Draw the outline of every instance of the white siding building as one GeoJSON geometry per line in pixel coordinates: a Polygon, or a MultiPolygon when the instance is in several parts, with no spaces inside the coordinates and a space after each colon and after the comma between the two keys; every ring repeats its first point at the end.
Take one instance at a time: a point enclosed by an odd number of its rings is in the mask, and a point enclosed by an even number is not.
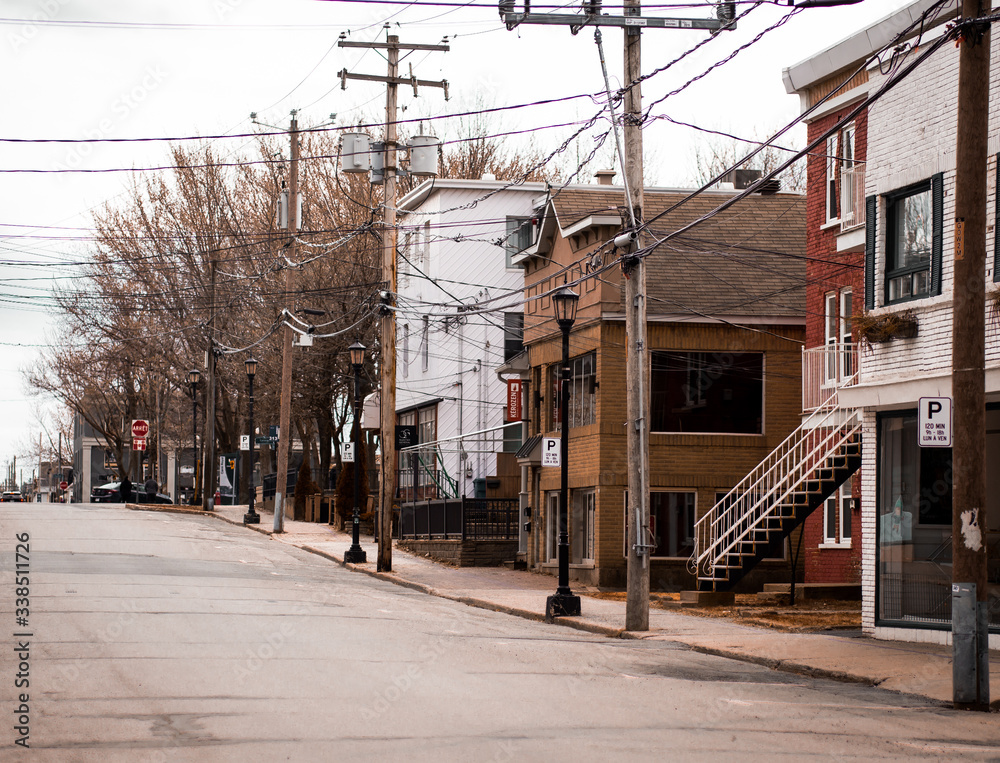
{"type": "MultiPolygon", "coordinates": [[[[952,448],[919,446],[917,428],[919,399],[952,396],[952,303],[955,292],[954,265],[958,50],[950,40],[868,108],[864,316],[855,319],[855,336],[868,330],[857,383],[840,390],[840,405],[861,412],[863,439],[861,482],[863,630],[880,638],[950,643],[952,563],[952,448]],[[889,317],[894,323],[883,322],[881,333],[876,320],[889,317]]],[[[989,137],[986,288],[986,424],[987,504],[980,520],[989,548],[991,648],[1000,647],[1000,566],[996,554],[1000,538],[1000,345],[1000,330],[990,306],[997,294],[997,155],[1000,149],[1000,80],[991,81],[989,137]]],[[[945,22],[954,16],[954,3],[938,7],[930,0],[920,0],[803,63],[816,68],[815,80],[843,71],[846,81],[866,57],[891,41],[897,32],[915,22],[908,49],[884,56],[901,56],[893,65],[872,63],[860,81],[869,98],[948,30],[945,22]]],[[[993,41],[991,63],[994,72],[1000,64],[1000,47],[993,41]]]]}
{"type": "Polygon", "coordinates": [[[512,263],[512,256],[531,243],[532,213],[546,186],[541,183],[510,184],[496,180],[428,180],[399,201],[396,424],[417,426],[417,443],[428,446],[400,456],[400,498],[405,502],[413,499],[480,495],[498,474],[497,452],[513,453],[520,443],[520,427],[505,427],[506,386],[497,376],[496,369],[521,351],[523,270],[512,263]]]}

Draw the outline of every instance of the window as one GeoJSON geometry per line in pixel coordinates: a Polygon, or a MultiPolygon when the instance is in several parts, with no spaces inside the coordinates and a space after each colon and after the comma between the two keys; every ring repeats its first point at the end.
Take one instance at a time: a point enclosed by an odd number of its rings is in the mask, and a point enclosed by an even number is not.
{"type": "Polygon", "coordinates": [[[549,562],[556,562],[558,558],[559,509],[560,497],[560,493],[555,490],[546,494],[546,557],[549,562]]]}
{"type": "Polygon", "coordinates": [[[824,540],[823,545],[829,546],[833,545],[847,547],[851,546],[852,479],[849,479],[827,499],[824,505],[824,540]]]}
{"type": "Polygon", "coordinates": [[[660,432],[761,434],[763,421],[763,383],[764,357],[762,353],[688,352],[653,351],[651,355],[651,400],[650,421],[651,431],[660,432]]]}
{"type": "Polygon", "coordinates": [[[429,368],[429,316],[423,316],[422,321],[421,350],[421,370],[426,373],[429,368]]]}
{"type": "Polygon", "coordinates": [[[523,313],[504,313],[504,362],[510,361],[514,357],[523,351],[524,321],[524,317],[523,313]]]}
{"type": "MultiPolygon", "coordinates": [[[[442,477],[436,448],[428,447],[398,453],[399,479],[399,492],[404,501],[420,500],[438,497],[437,485],[442,477]]],[[[432,443],[437,439],[436,425],[437,421],[437,405],[433,404],[425,407],[397,414],[397,425],[417,426],[417,444],[432,443]]]]}
{"type": "Polygon", "coordinates": [[[519,217],[506,217],[505,251],[506,255],[506,267],[510,269],[519,267],[513,264],[513,257],[533,244],[533,235],[531,218],[519,217]]]}
{"type": "Polygon", "coordinates": [[[825,353],[824,379],[827,384],[837,381],[837,374],[838,364],[836,351],[839,337],[838,324],[838,296],[836,292],[832,292],[825,295],[824,304],[824,324],[825,330],[824,343],[827,349],[825,353]]]}
{"type": "Polygon", "coordinates": [[[837,134],[827,137],[826,143],[826,221],[831,222],[839,219],[838,208],[837,179],[838,166],[837,147],[837,134]]]}
{"type": "Polygon", "coordinates": [[[596,493],[593,489],[589,490],[573,490],[572,495],[572,536],[570,540],[571,564],[586,564],[594,561],[594,529],[596,493]]]}
{"type": "Polygon", "coordinates": [[[694,551],[694,537],[696,497],[694,492],[650,492],[650,531],[653,557],[670,558],[689,558],[694,551]]]}
{"type": "Polygon", "coordinates": [[[852,340],[852,328],[853,300],[852,289],[848,287],[840,290],[840,339],[842,350],[840,354],[841,358],[841,379],[849,379],[854,373],[854,360],[852,340]]]}
{"type": "Polygon", "coordinates": [[[408,377],[409,363],[409,324],[403,324],[402,329],[402,335],[400,344],[402,373],[403,377],[408,377]]]}
{"type": "MultiPolygon", "coordinates": [[[[887,305],[940,294],[943,202],[943,175],[936,175],[928,181],[898,191],[886,196],[886,243],[884,296],[887,305]]],[[[869,243],[874,242],[874,219],[870,219],[869,243]]]]}
{"type": "MultiPolygon", "coordinates": [[[[570,360],[570,377],[568,411],[571,427],[587,426],[596,422],[596,353],[591,353],[570,360]]],[[[554,364],[550,369],[552,396],[552,428],[560,431],[560,374],[561,364],[554,364]]]]}

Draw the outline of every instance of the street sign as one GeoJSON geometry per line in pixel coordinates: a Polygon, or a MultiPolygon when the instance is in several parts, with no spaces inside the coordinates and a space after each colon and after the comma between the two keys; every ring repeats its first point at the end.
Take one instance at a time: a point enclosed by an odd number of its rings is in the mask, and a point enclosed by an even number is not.
{"type": "Polygon", "coordinates": [[[258,445],[272,445],[277,442],[277,438],[273,438],[271,437],[259,435],[255,437],[255,443],[258,445]]]}
{"type": "Polygon", "coordinates": [[[507,422],[517,422],[522,420],[522,379],[507,379],[507,422]]]}
{"type": "Polygon", "coordinates": [[[137,419],[132,421],[131,431],[133,438],[146,438],[149,432],[149,422],[146,420],[137,419]]]}
{"type": "Polygon", "coordinates": [[[132,449],[136,451],[145,451],[147,447],[147,439],[143,437],[133,437],[132,449]]]}
{"type": "Polygon", "coordinates": [[[69,483],[65,481],[61,481],[59,484],[59,489],[63,491],[64,491],[68,488],[69,484],[69,483]]]}
{"type": "Polygon", "coordinates": [[[354,443],[343,443],[342,460],[345,463],[353,463],[355,460],[354,447],[354,443]]]}
{"type": "Polygon", "coordinates": [[[250,435],[241,435],[240,444],[240,451],[250,451],[250,435]]]}
{"type": "Polygon", "coordinates": [[[542,439],[542,451],[541,466],[546,467],[557,467],[561,466],[561,442],[559,438],[553,438],[547,437],[542,439]]]}
{"type": "Polygon", "coordinates": [[[918,442],[920,447],[952,447],[952,399],[948,397],[921,397],[918,403],[918,442]]]}

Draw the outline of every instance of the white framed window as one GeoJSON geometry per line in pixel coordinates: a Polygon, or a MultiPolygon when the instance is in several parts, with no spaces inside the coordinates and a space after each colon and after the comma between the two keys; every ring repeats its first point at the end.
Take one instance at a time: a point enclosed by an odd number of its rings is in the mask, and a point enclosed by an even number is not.
{"type": "Polygon", "coordinates": [[[409,324],[403,324],[402,326],[400,346],[402,374],[404,378],[408,377],[409,365],[409,324]]]}
{"type": "Polygon", "coordinates": [[[849,479],[839,488],[824,503],[824,530],[822,547],[850,548],[851,544],[851,514],[853,505],[852,498],[852,489],[853,479],[849,479]]]}
{"type": "Polygon", "coordinates": [[[830,292],[825,295],[824,302],[824,343],[826,347],[824,369],[824,381],[827,385],[836,382],[838,369],[837,348],[839,337],[838,314],[838,293],[830,292]]]}
{"type": "Polygon", "coordinates": [[[507,216],[506,220],[505,253],[505,268],[518,270],[519,266],[513,263],[513,257],[533,244],[533,232],[531,218],[507,216]]]}
{"type": "Polygon", "coordinates": [[[840,342],[842,349],[840,353],[841,363],[841,379],[848,379],[855,373],[854,362],[854,356],[852,350],[852,326],[853,304],[853,295],[851,287],[845,287],[840,290],[840,315],[839,326],[840,342]]]}
{"type": "Polygon", "coordinates": [[[559,509],[560,501],[560,494],[557,490],[546,493],[546,542],[545,546],[546,550],[546,559],[550,562],[558,562],[559,509]]]}
{"type": "Polygon", "coordinates": [[[423,316],[422,321],[421,350],[421,370],[426,373],[429,368],[429,316],[423,316]]]}
{"type": "Polygon", "coordinates": [[[833,222],[839,220],[837,182],[838,166],[837,143],[838,134],[833,134],[826,139],[826,222],[833,222]]]}
{"type": "Polygon", "coordinates": [[[594,529],[596,498],[596,491],[592,489],[585,490],[573,490],[572,495],[572,534],[570,548],[571,555],[570,560],[572,564],[585,564],[594,562],[594,529]]]}

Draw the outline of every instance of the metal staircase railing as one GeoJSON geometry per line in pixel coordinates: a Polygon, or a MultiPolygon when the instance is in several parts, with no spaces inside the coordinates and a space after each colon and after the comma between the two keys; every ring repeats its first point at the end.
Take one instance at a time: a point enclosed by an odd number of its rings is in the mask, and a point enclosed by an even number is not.
{"type": "Polygon", "coordinates": [[[806,482],[817,479],[820,468],[829,466],[831,457],[845,453],[848,444],[859,442],[861,425],[860,411],[839,408],[835,391],[827,401],[803,421],[801,425],[695,524],[694,550],[689,562],[689,570],[699,578],[699,585],[708,584],[714,589],[731,578],[730,570],[742,566],[742,560],[759,557],[758,548],[770,543],[775,533],[788,532],[787,521],[794,518],[798,495],[808,492],[806,482]]]}

